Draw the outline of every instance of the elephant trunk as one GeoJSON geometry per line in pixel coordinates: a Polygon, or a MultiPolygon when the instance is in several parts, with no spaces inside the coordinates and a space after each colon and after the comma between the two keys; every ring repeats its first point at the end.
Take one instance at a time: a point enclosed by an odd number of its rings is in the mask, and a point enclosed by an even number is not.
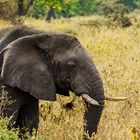
{"type": "MultiPolygon", "coordinates": [[[[102,81],[97,71],[92,78],[88,81],[90,84],[91,89],[88,96],[88,94],[83,94],[85,93],[81,94],[81,95],[85,101],[86,103],[87,108],[86,108],[84,116],[85,124],[85,130],[87,134],[88,132],[89,137],[93,136],[91,135],[98,132],[97,131],[98,126],[102,113],[104,106],[104,104],[105,100],[114,101],[123,101],[127,99],[127,97],[118,97],[104,96],[104,92],[103,85],[102,81]]],[[[88,140],[88,137],[85,135],[84,134],[85,140],[88,140]]]]}
{"type": "MultiPolygon", "coordinates": [[[[91,138],[92,134],[97,133],[97,130],[98,126],[102,113],[104,106],[104,102],[105,98],[104,93],[103,84],[101,79],[100,76],[96,70],[96,74],[95,72],[94,75],[93,74],[91,79],[89,79],[90,84],[89,82],[91,88],[89,94],[90,97],[96,101],[95,103],[97,102],[97,104],[92,104],[86,100],[86,103],[87,107],[85,111],[84,117],[85,121],[85,130],[91,138]]],[[[87,140],[88,139],[85,135],[85,139],[87,140]]]]}
{"type": "MultiPolygon", "coordinates": [[[[85,126],[85,130],[86,132],[89,136],[90,137],[93,135],[91,134],[97,133],[97,130],[100,119],[102,114],[103,108],[103,106],[97,106],[91,105],[87,105],[87,108],[85,112],[84,118],[86,123],[85,126]]],[[[87,140],[88,137],[85,135],[85,139],[87,140]]]]}

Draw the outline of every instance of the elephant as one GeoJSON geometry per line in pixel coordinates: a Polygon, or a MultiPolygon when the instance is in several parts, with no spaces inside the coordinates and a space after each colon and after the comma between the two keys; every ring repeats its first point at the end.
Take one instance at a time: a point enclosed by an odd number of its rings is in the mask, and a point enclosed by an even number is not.
{"type": "MultiPolygon", "coordinates": [[[[118,98],[108,97],[104,96],[104,90],[102,81],[97,69],[91,58],[85,49],[81,44],[77,38],[71,35],[65,33],[53,32],[48,32],[40,31],[26,26],[20,25],[22,26],[11,27],[4,29],[0,30],[0,70],[1,76],[0,83],[6,92],[8,97],[14,101],[12,104],[6,106],[3,112],[3,115],[8,117],[13,116],[8,126],[9,128],[14,127],[19,127],[21,133],[25,133],[26,128],[31,135],[34,128],[37,130],[39,121],[39,99],[50,101],[56,101],[56,94],[68,96],[70,91],[74,92],[76,96],[82,96],[83,100],[88,104],[86,109],[84,113],[84,117],[86,124],[84,128],[90,137],[95,132],[96,134],[98,126],[102,113],[104,107],[104,103],[105,99],[112,100],[118,100],[118,98]]],[[[84,135],[84,139],[88,139],[86,135],[84,135]]],[[[0,93],[2,98],[3,94],[0,93]]]]}

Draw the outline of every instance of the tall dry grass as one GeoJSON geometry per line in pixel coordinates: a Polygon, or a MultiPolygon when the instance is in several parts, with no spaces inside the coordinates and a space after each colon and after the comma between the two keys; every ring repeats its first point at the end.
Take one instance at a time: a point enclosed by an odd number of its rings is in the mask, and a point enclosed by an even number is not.
{"type": "MultiPolygon", "coordinates": [[[[66,32],[72,34],[77,37],[90,54],[95,64],[98,69],[101,76],[104,84],[105,94],[113,96],[126,96],[130,98],[126,101],[122,102],[106,102],[105,107],[99,126],[98,133],[96,136],[97,140],[140,140],[140,19],[138,18],[131,27],[125,29],[117,28],[109,28],[106,26],[102,26],[99,28],[95,28],[95,26],[89,26],[86,24],[80,24],[82,23],[86,23],[87,20],[91,20],[96,17],[92,16],[90,17],[80,17],[65,19],[54,20],[50,23],[46,23],[40,20],[27,19],[25,22],[26,25],[32,26],[38,29],[49,31],[66,32]]],[[[65,97],[59,96],[58,101],[54,102],[50,102],[40,101],[40,122],[39,129],[36,139],[35,136],[29,139],[44,140],[82,140],[83,122],[83,113],[84,109],[83,104],[81,98],[77,97],[75,101],[73,110],[67,110],[63,108],[63,104],[67,103],[73,97],[65,97]]],[[[5,27],[4,26],[0,21],[0,27],[5,27]]]]}

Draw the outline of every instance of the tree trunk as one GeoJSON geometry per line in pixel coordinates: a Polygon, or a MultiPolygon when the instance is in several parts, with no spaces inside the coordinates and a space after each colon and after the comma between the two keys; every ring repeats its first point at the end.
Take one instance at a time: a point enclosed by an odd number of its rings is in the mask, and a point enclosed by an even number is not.
{"type": "Polygon", "coordinates": [[[26,15],[28,12],[30,8],[33,4],[34,0],[28,0],[28,4],[27,4],[26,8],[24,7],[23,0],[18,0],[18,15],[21,16],[26,15]]]}
{"type": "Polygon", "coordinates": [[[23,0],[18,0],[18,15],[21,16],[23,15],[24,11],[24,9],[23,0]]]}
{"type": "Polygon", "coordinates": [[[29,0],[27,7],[24,13],[24,15],[26,15],[30,9],[30,8],[33,4],[34,0],[29,0]]]}
{"type": "Polygon", "coordinates": [[[55,15],[53,7],[50,7],[49,9],[45,20],[48,22],[50,22],[51,18],[51,17],[56,18],[55,15]]]}

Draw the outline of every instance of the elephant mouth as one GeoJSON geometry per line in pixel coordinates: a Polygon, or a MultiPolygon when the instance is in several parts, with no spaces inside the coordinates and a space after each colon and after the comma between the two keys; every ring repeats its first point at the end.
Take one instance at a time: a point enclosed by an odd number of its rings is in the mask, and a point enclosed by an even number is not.
{"type": "Polygon", "coordinates": [[[101,105],[97,102],[99,101],[97,101],[91,97],[90,97],[88,92],[86,90],[82,89],[80,90],[75,90],[71,92],[74,92],[77,96],[81,96],[83,99],[83,100],[92,105],[99,106],[101,105]]]}

